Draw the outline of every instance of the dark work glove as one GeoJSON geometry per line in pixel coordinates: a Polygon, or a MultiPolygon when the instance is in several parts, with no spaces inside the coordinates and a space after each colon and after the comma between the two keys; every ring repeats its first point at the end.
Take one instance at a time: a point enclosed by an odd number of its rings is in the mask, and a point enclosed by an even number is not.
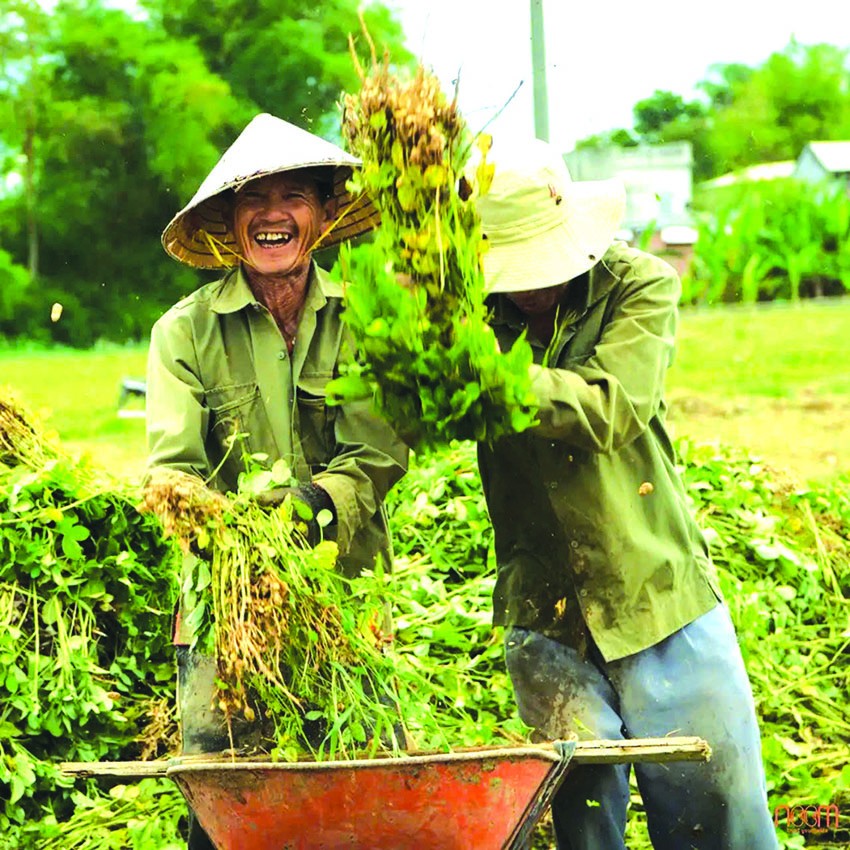
{"type": "Polygon", "coordinates": [[[294,521],[302,523],[306,526],[305,538],[310,546],[316,545],[321,539],[321,528],[315,520],[321,510],[328,510],[332,515],[332,523],[336,522],[336,513],[334,505],[328,493],[319,485],[311,483],[302,486],[292,487],[276,488],[257,494],[256,501],[264,507],[278,507],[288,495],[302,504],[292,506],[292,516],[294,521]],[[298,509],[305,504],[311,514],[309,519],[298,509]]]}

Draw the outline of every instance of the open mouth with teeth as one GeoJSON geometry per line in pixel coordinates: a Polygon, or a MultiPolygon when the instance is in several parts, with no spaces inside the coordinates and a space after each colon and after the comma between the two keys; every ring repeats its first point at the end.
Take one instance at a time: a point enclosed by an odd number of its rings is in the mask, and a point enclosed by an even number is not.
{"type": "Polygon", "coordinates": [[[255,242],[262,248],[275,248],[287,245],[294,239],[294,234],[287,232],[259,232],[253,236],[255,242]]]}

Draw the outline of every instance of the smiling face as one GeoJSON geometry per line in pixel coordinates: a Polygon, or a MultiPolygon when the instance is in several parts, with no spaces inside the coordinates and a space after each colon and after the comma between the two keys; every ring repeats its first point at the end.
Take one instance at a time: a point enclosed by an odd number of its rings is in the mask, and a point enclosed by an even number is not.
{"type": "Polygon", "coordinates": [[[251,181],[235,194],[232,217],[233,229],[239,252],[251,270],[261,275],[284,276],[303,272],[309,265],[311,248],[326,226],[332,221],[335,208],[334,200],[324,201],[314,178],[309,172],[301,170],[274,174],[251,181]]]}

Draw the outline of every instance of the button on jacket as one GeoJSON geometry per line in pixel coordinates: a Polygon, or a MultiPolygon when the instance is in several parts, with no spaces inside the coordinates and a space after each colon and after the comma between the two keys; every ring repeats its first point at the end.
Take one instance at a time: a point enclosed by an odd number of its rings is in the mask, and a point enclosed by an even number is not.
{"type": "Polygon", "coordinates": [[[349,575],[373,564],[379,552],[391,565],[388,526],[382,500],[406,469],[408,450],[383,421],[370,411],[369,402],[328,407],[325,386],[352,351],[341,320],[342,291],[323,270],[314,265],[291,357],[272,315],[256,300],[241,272],[235,269],[220,280],[200,288],[170,309],[153,327],[148,366],[147,414],[150,467],[163,465],[196,474],[221,491],[235,491],[239,472],[244,469],[243,454],[266,453],[270,464],[283,458],[301,483],[315,482],[327,492],[335,505],[341,569],[349,575]]]}
{"type": "MultiPolygon", "coordinates": [[[[673,356],[680,282],[674,270],[664,261],[615,241],[598,264],[568,285],[549,347],[533,342],[532,385],[540,401],[537,427],[498,442],[493,446],[479,445],[479,466],[494,529],[498,577],[494,593],[495,623],[537,630],[579,649],[586,648],[588,632],[606,660],[614,660],[650,647],[714,607],[720,599],[704,538],[690,512],[665,423],[664,378],[673,356]]],[[[503,351],[508,349],[527,326],[523,314],[502,295],[492,297],[493,325],[503,351]]]]}

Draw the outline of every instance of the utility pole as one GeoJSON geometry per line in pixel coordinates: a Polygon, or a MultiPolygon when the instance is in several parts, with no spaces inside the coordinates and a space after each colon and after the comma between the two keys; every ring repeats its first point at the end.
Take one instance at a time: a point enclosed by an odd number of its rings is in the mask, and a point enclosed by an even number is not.
{"type": "Polygon", "coordinates": [[[530,0],[531,8],[531,36],[533,95],[535,135],[538,139],[549,141],[549,116],[546,75],[543,12],[543,0],[530,0]]]}

